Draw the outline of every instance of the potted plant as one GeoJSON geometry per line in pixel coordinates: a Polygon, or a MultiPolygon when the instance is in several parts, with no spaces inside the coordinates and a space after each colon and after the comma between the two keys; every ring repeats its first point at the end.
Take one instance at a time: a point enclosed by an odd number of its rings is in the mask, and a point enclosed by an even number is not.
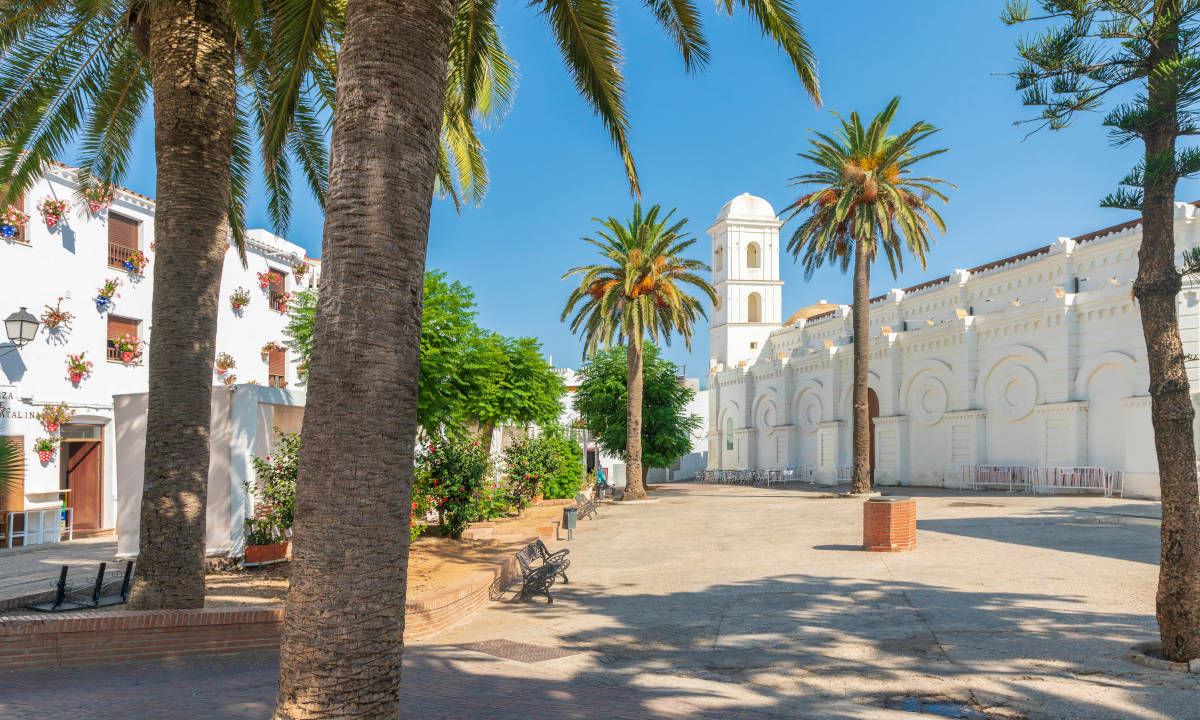
{"type": "Polygon", "coordinates": [[[11,238],[15,236],[18,229],[28,221],[29,215],[9,205],[0,215],[0,236],[7,238],[11,238]]]}
{"type": "Polygon", "coordinates": [[[223,385],[228,386],[232,386],[236,381],[238,377],[234,374],[231,373],[222,377],[222,381],[223,385]]]}
{"type": "Polygon", "coordinates": [[[36,417],[43,425],[47,432],[53,434],[59,432],[61,425],[68,423],[73,419],[75,412],[65,402],[61,402],[57,405],[46,405],[43,409],[36,417]]]}
{"type": "Polygon", "coordinates": [[[145,343],[128,334],[123,334],[117,338],[110,340],[112,346],[117,352],[122,363],[131,364],[141,357],[143,349],[145,343]]]}
{"type": "Polygon", "coordinates": [[[76,355],[68,355],[67,364],[68,374],[71,382],[76,385],[81,382],[84,378],[91,374],[93,363],[85,358],[86,351],[76,355]]]}
{"type": "Polygon", "coordinates": [[[310,268],[307,262],[301,260],[292,265],[293,274],[298,282],[306,275],[310,268]]]}
{"type": "Polygon", "coordinates": [[[266,272],[258,272],[257,276],[261,289],[265,289],[270,288],[271,284],[279,282],[282,279],[278,272],[270,270],[266,272]]]}
{"type": "Polygon", "coordinates": [[[113,278],[105,281],[105,283],[98,289],[98,293],[95,299],[97,310],[102,312],[110,308],[113,302],[114,298],[118,296],[117,290],[121,282],[119,278],[113,278]]]}
{"type": "Polygon", "coordinates": [[[291,293],[287,292],[284,292],[274,298],[273,303],[273,309],[281,313],[286,313],[288,310],[288,304],[291,298],[291,293]]]}
{"type": "Polygon", "coordinates": [[[261,351],[261,356],[264,361],[266,361],[272,351],[279,352],[283,352],[287,349],[279,343],[274,341],[269,341],[262,346],[261,351]]]}
{"type": "Polygon", "coordinates": [[[98,214],[112,204],[113,198],[113,192],[111,188],[106,186],[92,186],[84,188],[82,194],[88,205],[89,209],[92,214],[98,214]]]}
{"type": "Polygon", "coordinates": [[[289,433],[281,435],[275,451],[266,457],[253,459],[257,485],[253,487],[247,482],[242,483],[247,493],[257,498],[254,514],[245,524],[246,536],[245,565],[250,566],[285,560],[289,544],[288,538],[294,517],[294,496],[300,446],[299,434],[289,433]]]}
{"type": "Polygon", "coordinates": [[[250,301],[250,293],[246,288],[238,287],[230,296],[230,300],[231,306],[234,311],[239,311],[244,307],[248,305],[250,301]]]}
{"type": "Polygon", "coordinates": [[[68,208],[68,201],[46,197],[39,204],[39,209],[48,228],[54,228],[62,219],[65,215],[68,208]]]}
{"type": "Polygon", "coordinates": [[[124,269],[132,274],[141,275],[149,261],[147,256],[141,250],[134,250],[123,262],[124,269]]]}
{"type": "Polygon", "coordinates": [[[74,317],[73,313],[61,309],[61,303],[64,298],[60,296],[56,304],[53,308],[48,305],[45,306],[45,310],[40,318],[43,324],[51,331],[56,330],[61,328],[70,329],[70,324],[74,317]]]}
{"type": "Polygon", "coordinates": [[[228,371],[236,367],[236,362],[232,356],[227,353],[223,352],[217,355],[215,363],[216,371],[218,375],[223,375],[228,371]]]}
{"type": "Polygon", "coordinates": [[[43,464],[48,463],[52,460],[59,445],[59,439],[55,437],[49,438],[39,438],[35,441],[34,450],[43,464]]]}

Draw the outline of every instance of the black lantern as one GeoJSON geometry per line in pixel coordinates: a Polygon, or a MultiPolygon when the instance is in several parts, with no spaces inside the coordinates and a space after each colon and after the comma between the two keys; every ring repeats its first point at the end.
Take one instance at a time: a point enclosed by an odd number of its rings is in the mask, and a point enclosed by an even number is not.
{"type": "Polygon", "coordinates": [[[22,347],[32,341],[35,337],[40,324],[37,318],[30,314],[25,307],[21,307],[18,311],[7,317],[5,321],[6,334],[9,340],[18,347],[22,347]]]}

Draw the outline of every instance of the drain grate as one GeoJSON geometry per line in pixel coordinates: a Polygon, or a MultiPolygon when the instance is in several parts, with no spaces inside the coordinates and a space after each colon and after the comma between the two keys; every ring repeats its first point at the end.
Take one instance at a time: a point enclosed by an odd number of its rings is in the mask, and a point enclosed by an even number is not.
{"type": "Polygon", "coordinates": [[[894,710],[962,720],[987,720],[990,716],[968,703],[946,699],[910,697],[889,699],[884,702],[884,707],[894,710]]]}
{"type": "Polygon", "coordinates": [[[459,644],[456,647],[497,657],[531,664],[560,658],[578,654],[577,652],[502,639],[495,639],[478,642],[459,644]]]}

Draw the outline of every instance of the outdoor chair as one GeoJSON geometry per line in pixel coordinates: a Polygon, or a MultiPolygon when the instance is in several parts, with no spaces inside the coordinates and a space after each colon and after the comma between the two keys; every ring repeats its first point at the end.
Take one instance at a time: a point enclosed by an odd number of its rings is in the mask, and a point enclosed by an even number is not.
{"type": "Polygon", "coordinates": [[[516,555],[522,574],[522,587],[517,597],[517,601],[523,601],[534,595],[540,594],[545,595],[548,604],[554,603],[550,590],[556,579],[558,572],[554,565],[546,564],[535,543],[530,543],[523,548],[516,555]]]}
{"type": "Polygon", "coordinates": [[[590,499],[581,491],[575,498],[579,519],[584,519],[590,516],[598,516],[598,505],[599,501],[598,497],[590,499]]]}
{"type": "Polygon", "coordinates": [[[569,549],[565,549],[552,553],[548,549],[539,537],[533,544],[542,560],[543,565],[553,566],[557,575],[561,576],[564,583],[569,583],[565,570],[570,566],[571,562],[566,556],[570,553],[569,549]]]}

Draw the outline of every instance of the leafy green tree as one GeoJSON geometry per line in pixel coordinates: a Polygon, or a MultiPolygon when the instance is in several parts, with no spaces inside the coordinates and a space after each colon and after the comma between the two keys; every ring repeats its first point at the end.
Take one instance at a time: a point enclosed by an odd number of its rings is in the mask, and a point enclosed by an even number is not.
{"type": "Polygon", "coordinates": [[[560,399],[566,390],[562,379],[547,362],[541,344],[533,338],[507,338],[491,333],[482,342],[489,350],[471,354],[479,359],[479,372],[471,377],[475,387],[466,397],[465,417],[477,426],[482,444],[490,452],[493,431],[496,425],[549,425],[556,421],[561,411],[560,399]]]}
{"type": "MultiPolygon", "coordinates": [[[[290,212],[291,163],[296,162],[317,199],[324,200],[329,172],[324,118],[334,109],[337,55],[343,35],[346,4],[340,0],[10,0],[0,5],[0,204],[23,192],[74,139],[79,141],[81,191],[120,184],[129,166],[133,133],[153,100],[156,173],[155,239],[157,250],[153,287],[154,344],[149,355],[149,393],[139,555],[130,602],[133,608],[201,607],[204,599],[204,546],[211,392],[220,283],[228,236],[243,252],[244,206],[248,197],[256,134],[268,192],[268,209],[278,231],[285,230],[290,212]]],[[[471,198],[486,184],[474,122],[502,110],[511,96],[513,76],[490,14],[476,13],[470,5],[445,17],[459,31],[445,49],[450,71],[439,78],[444,96],[430,151],[436,187],[455,195],[456,179],[471,198]]]]}
{"type": "MultiPolygon", "coordinates": [[[[643,479],[649,467],[669,468],[681,457],[691,452],[693,445],[692,436],[704,423],[700,416],[687,413],[687,408],[696,392],[679,382],[679,367],[660,356],[657,346],[646,346],[644,353],[644,380],[642,440],[644,462],[643,479]]],[[[580,371],[581,383],[573,398],[574,405],[602,450],[611,455],[625,458],[627,431],[627,369],[626,347],[620,346],[593,355],[580,371]]]]}
{"type": "MultiPolygon", "coordinates": [[[[456,24],[456,7],[490,19],[496,2],[353,0],[346,4],[345,33],[339,59],[331,154],[334,159],[325,219],[323,284],[314,342],[297,507],[296,550],[282,639],[276,717],[393,717],[403,698],[400,688],[404,595],[393,590],[404,585],[408,545],[397,541],[395,528],[409,523],[413,454],[401,445],[417,431],[420,302],[429,226],[429,200],[438,172],[438,131],[445,95],[448,51],[459,37],[474,37],[470,24],[456,24]],[[362,497],[377,499],[372,522],[346,523],[345,518],[359,515],[362,497]],[[363,427],[386,427],[386,436],[362,432],[363,427]],[[387,337],[387,346],[362,340],[371,337],[387,337]]],[[[625,106],[620,47],[611,0],[540,0],[531,6],[545,19],[579,91],[601,117],[622,158],[632,191],[638,192],[625,106]]],[[[782,49],[800,77],[797,85],[817,97],[816,61],[797,21],[792,0],[720,0],[721,11],[746,11],[782,49]]],[[[703,67],[709,58],[698,9],[691,0],[645,0],[645,4],[679,50],[689,70],[703,67]]],[[[466,61],[454,67],[466,77],[478,77],[486,69],[466,61]]]]}
{"type": "Polygon", "coordinates": [[[313,332],[317,298],[317,287],[303,289],[294,293],[289,304],[288,322],[284,331],[286,338],[284,344],[299,360],[297,367],[300,385],[305,385],[307,378],[309,361],[311,357],[313,332]]]}
{"type": "Polygon", "coordinates": [[[1162,500],[1161,553],[1156,612],[1165,657],[1178,662],[1200,657],[1200,522],[1200,493],[1197,482],[1193,405],[1176,307],[1182,279],[1175,265],[1174,204],[1178,180],[1200,174],[1200,148],[1177,148],[1178,138],[1200,135],[1200,2],[1193,0],[1043,0],[1036,15],[1030,15],[1028,2],[1009,2],[1001,20],[1008,25],[1037,22],[1050,24],[1041,34],[1020,40],[1017,47],[1022,63],[1013,75],[1025,105],[1042,108],[1033,129],[1061,130],[1071,125],[1079,113],[1094,111],[1114,102],[1103,121],[1117,146],[1140,142],[1144,149],[1141,160],[1119,184],[1123,186],[1100,202],[1101,206],[1141,211],[1142,236],[1133,291],[1139,309],[1147,354],[1151,408],[1162,500]]]}
{"type": "Polygon", "coordinates": [[[937,178],[913,176],[913,166],[946,150],[921,151],[917,146],[938,130],[921,121],[894,137],[888,133],[901,98],[896,97],[865,127],[857,112],[840,121],[840,127],[834,136],[813,131],[810,152],[798,154],[818,167],[815,171],[793,178],[792,186],[817,186],[785,209],[789,220],[805,212],[809,213],[790,238],[787,248],[802,264],[808,279],[824,264],[837,265],[845,273],[853,259],[853,468],[852,493],[860,494],[871,491],[870,425],[868,401],[870,267],[882,249],[894,277],[901,271],[905,250],[925,266],[925,255],[930,246],[929,223],[946,232],[941,216],[926,202],[929,197],[948,200],[935,186],[951,184],[937,178]]]}
{"type": "Polygon", "coordinates": [[[585,240],[596,246],[604,261],[594,265],[573,267],[563,277],[581,275],[579,286],[571,291],[562,314],[563,321],[574,311],[570,329],[583,335],[586,356],[611,347],[614,339],[631,349],[626,355],[627,411],[625,453],[627,477],[623,498],[633,500],[645,498],[642,439],[645,338],[670,344],[672,333],[682,336],[689,350],[696,320],[707,315],[702,302],[685,291],[685,284],[695,288],[715,306],[719,301],[714,289],[698,271],[710,270],[702,261],[684,258],[681,254],[696,242],[683,231],[686,219],[670,224],[674,210],[659,218],[661,208],[656,205],[643,215],[640,203],[635,203],[632,217],[624,223],[612,217],[600,222],[604,230],[585,240]]]}

